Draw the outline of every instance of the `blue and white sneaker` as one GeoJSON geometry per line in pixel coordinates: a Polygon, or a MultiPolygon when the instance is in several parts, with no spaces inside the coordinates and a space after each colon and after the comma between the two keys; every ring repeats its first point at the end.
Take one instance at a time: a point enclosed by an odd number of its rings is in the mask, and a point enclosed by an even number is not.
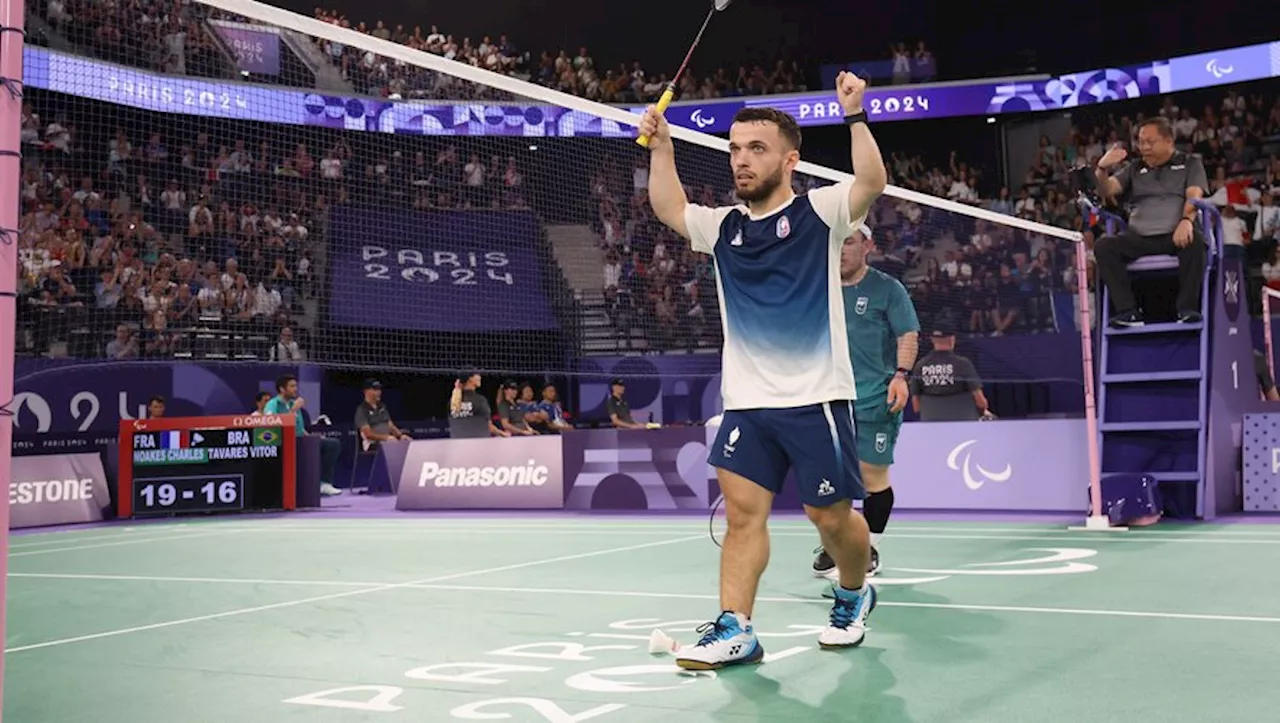
{"type": "Polygon", "coordinates": [[[861,592],[845,590],[838,585],[834,586],[834,603],[831,611],[828,626],[819,634],[819,645],[825,649],[835,649],[859,646],[864,640],[867,628],[866,621],[876,605],[877,593],[875,589],[869,582],[865,582],[861,592]]]}
{"type": "Polygon", "coordinates": [[[696,645],[681,648],[676,655],[676,665],[683,669],[699,671],[716,670],[732,665],[760,663],[763,659],[764,651],[748,618],[725,610],[715,622],[705,624],[697,629],[703,635],[696,645]]]}

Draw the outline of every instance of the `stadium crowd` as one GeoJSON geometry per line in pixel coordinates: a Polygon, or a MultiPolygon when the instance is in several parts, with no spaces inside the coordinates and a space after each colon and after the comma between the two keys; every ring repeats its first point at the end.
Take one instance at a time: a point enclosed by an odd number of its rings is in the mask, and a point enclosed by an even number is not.
{"type": "MultiPolygon", "coordinates": [[[[1073,113],[1074,124],[1063,139],[1041,138],[1035,161],[1014,191],[991,180],[997,175],[952,153],[944,160],[892,151],[887,162],[891,184],[1011,216],[1083,233],[1088,244],[1105,230],[1094,211],[1081,206],[1071,170],[1095,163],[1111,144],[1122,143],[1133,149],[1139,122],[1157,113],[1172,121],[1179,147],[1202,155],[1211,181],[1205,197],[1223,209],[1225,243],[1248,246],[1251,303],[1259,311],[1257,288],[1264,284],[1280,287],[1280,95],[1216,89],[1162,99],[1132,101],[1119,106],[1084,106],[1073,113]]],[[[1073,245],[1053,237],[887,196],[876,203],[868,219],[879,249],[870,262],[901,279],[909,288],[924,326],[971,334],[1038,333],[1057,329],[1053,293],[1074,294],[1077,284],[1073,245]]],[[[603,168],[593,186],[599,213],[592,221],[605,252],[602,287],[608,310],[621,333],[638,321],[646,328],[646,338],[661,348],[694,348],[719,344],[713,320],[718,316],[712,266],[658,224],[647,202],[645,158],[637,155],[634,168],[603,168]]],[[[737,202],[727,181],[689,183],[686,190],[691,201],[712,205],[737,202]]],[[[709,159],[681,169],[687,179],[715,160],[709,159]]],[[[813,186],[815,180],[797,177],[797,194],[813,186]]],[[[1090,259],[1088,284],[1094,289],[1093,267],[1090,259]]]]}
{"type": "Polygon", "coordinates": [[[28,11],[38,13],[59,33],[74,45],[95,56],[117,63],[170,74],[212,77],[228,77],[232,66],[205,22],[212,12],[209,7],[185,0],[126,0],[122,2],[97,2],[93,0],[37,0],[28,4],[28,11]]]}
{"type": "MultiPolygon", "coordinates": [[[[114,62],[166,73],[230,78],[236,75],[234,62],[220,35],[206,22],[211,18],[247,22],[251,20],[185,0],[133,0],[105,3],[86,0],[38,0],[30,6],[59,33],[85,52],[114,62]]],[[[404,24],[353,22],[339,11],[318,7],[314,14],[320,20],[448,58],[605,103],[641,103],[656,100],[669,81],[667,74],[647,73],[640,61],[622,62],[612,68],[599,67],[587,47],[534,52],[518,47],[506,33],[481,36],[478,40],[444,33],[436,26],[407,28],[404,24]]],[[[316,39],[317,44],[358,93],[400,98],[502,100],[508,97],[495,90],[414,67],[342,44],[316,39]]],[[[779,59],[770,63],[753,63],[700,74],[693,68],[680,81],[680,98],[689,100],[737,96],[804,92],[816,79],[816,68],[802,67],[795,59],[779,59]]],[[[893,64],[893,83],[911,82],[920,67],[934,67],[934,58],[922,41],[911,51],[904,42],[889,46],[884,57],[893,64]]],[[[314,83],[314,77],[290,67],[292,71],[314,83]]],[[[270,79],[254,76],[258,83],[270,79]]],[[[292,52],[282,47],[283,57],[292,52]]]]}
{"type": "Polygon", "coordinates": [[[168,116],[128,116],[112,106],[31,90],[24,104],[21,135],[24,158],[19,235],[20,276],[19,349],[25,353],[117,358],[179,355],[212,358],[298,359],[314,335],[318,311],[313,301],[322,290],[328,208],[339,204],[424,208],[524,208],[523,181],[514,159],[462,154],[454,144],[443,145],[431,158],[422,150],[408,157],[382,135],[352,136],[338,131],[273,127],[268,134],[253,125],[187,118],[180,124],[167,123],[168,116]]]}
{"type": "MultiPolygon", "coordinates": [[[[410,31],[402,24],[391,25],[383,21],[354,23],[338,11],[317,8],[314,15],[320,20],[488,70],[510,74],[518,78],[603,103],[643,103],[656,101],[670,81],[668,74],[646,72],[641,61],[621,62],[611,69],[599,65],[588,48],[547,50],[536,53],[521,49],[505,34],[482,36],[479,41],[444,33],[434,24],[426,32],[419,24],[410,31]]],[[[316,40],[359,92],[369,92],[396,98],[434,98],[503,99],[495,90],[462,81],[328,41],[316,40]]],[[[805,68],[795,59],[788,58],[766,63],[739,65],[736,70],[724,67],[700,75],[693,67],[680,78],[678,97],[684,100],[806,92],[815,78],[815,68],[805,68]]],[[[894,82],[911,82],[913,69],[935,65],[933,56],[921,40],[914,51],[908,51],[904,42],[890,47],[886,57],[892,57],[894,82]]]]}

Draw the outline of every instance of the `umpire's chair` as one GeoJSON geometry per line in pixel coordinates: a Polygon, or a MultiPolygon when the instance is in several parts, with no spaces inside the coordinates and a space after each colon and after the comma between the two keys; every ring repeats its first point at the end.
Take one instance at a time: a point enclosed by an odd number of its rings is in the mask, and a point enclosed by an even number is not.
{"type": "MultiPolygon", "coordinates": [[[[1194,516],[1202,508],[1207,466],[1208,412],[1210,393],[1210,346],[1214,304],[1211,283],[1220,270],[1224,253],[1221,218],[1217,208],[1208,202],[1195,201],[1206,245],[1206,261],[1200,296],[1201,321],[1193,323],[1147,323],[1140,327],[1116,329],[1108,325],[1111,298],[1102,283],[1099,298],[1098,412],[1101,473],[1106,495],[1113,477],[1118,485],[1126,478],[1136,481],[1127,497],[1154,504],[1147,496],[1152,481],[1158,484],[1164,512],[1180,518],[1194,516]]],[[[1163,284],[1170,276],[1176,281],[1179,263],[1176,255],[1162,254],[1139,258],[1126,267],[1134,279],[1163,284]]],[[[1086,206],[1087,200],[1082,194],[1081,207],[1096,213],[1110,235],[1125,228],[1123,217],[1096,206],[1086,206]]]]}

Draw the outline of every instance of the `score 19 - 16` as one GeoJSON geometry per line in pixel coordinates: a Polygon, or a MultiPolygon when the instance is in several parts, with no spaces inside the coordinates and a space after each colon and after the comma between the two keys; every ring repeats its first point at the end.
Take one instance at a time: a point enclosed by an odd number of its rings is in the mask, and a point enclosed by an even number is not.
{"type": "Polygon", "coordinates": [[[149,512],[158,513],[238,510],[243,508],[244,475],[201,475],[197,476],[134,479],[135,505],[140,515],[149,512]]]}

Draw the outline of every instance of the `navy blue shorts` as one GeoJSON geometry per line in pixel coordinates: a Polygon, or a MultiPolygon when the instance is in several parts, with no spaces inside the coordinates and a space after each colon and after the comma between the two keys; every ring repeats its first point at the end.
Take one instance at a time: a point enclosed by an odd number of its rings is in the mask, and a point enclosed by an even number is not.
{"type": "Polygon", "coordinates": [[[730,410],[725,412],[709,461],[711,465],[728,470],[749,479],[777,495],[782,489],[789,470],[794,470],[801,500],[807,506],[825,507],[844,500],[859,500],[865,498],[857,452],[856,430],[851,401],[836,401],[821,404],[785,409],[730,410]]]}

